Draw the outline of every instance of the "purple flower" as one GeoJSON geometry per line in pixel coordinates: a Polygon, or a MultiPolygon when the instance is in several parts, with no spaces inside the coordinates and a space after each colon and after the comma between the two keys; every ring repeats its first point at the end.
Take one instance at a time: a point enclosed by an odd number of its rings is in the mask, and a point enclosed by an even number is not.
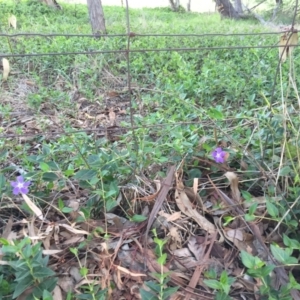
{"type": "Polygon", "coordinates": [[[217,163],[224,163],[225,161],[226,152],[221,149],[223,148],[219,147],[217,148],[212,152],[212,156],[217,163]]]}
{"type": "Polygon", "coordinates": [[[27,194],[29,191],[28,187],[31,183],[30,181],[26,182],[24,180],[23,176],[18,176],[16,181],[15,182],[11,182],[11,186],[13,187],[13,193],[14,195],[18,195],[19,193],[23,194],[27,194]]]}

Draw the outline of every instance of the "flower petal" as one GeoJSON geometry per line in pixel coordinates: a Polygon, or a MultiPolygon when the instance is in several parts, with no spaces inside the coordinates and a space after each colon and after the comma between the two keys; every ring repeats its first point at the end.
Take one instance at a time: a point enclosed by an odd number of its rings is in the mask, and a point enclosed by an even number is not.
{"type": "Polygon", "coordinates": [[[20,189],[17,187],[16,186],[13,190],[13,193],[14,195],[18,195],[20,193],[20,189]]]}
{"type": "Polygon", "coordinates": [[[17,187],[18,186],[18,182],[12,182],[10,183],[12,187],[17,187]]]}
{"type": "Polygon", "coordinates": [[[25,194],[27,194],[29,190],[28,189],[27,187],[24,187],[20,188],[20,193],[25,194]]]}
{"type": "Polygon", "coordinates": [[[28,187],[31,183],[29,180],[28,182],[24,182],[23,186],[26,187],[28,187]]]}
{"type": "Polygon", "coordinates": [[[22,175],[18,176],[17,177],[17,182],[21,182],[20,183],[24,182],[24,179],[22,175]]]}

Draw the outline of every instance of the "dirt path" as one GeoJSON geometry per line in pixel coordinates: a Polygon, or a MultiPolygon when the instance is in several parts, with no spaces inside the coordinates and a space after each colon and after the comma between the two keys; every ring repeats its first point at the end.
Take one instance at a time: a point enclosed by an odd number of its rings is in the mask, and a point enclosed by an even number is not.
{"type": "MultiPolygon", "coordinates": [[[[169,6],[169,1],[167,0],[128,0],[129,2],[129,6],[133,8],[152,7],[165,7],[169,6]]],[[[192,0],[191,3],[191,7],[192,11],[201,12],[214,12],[215,10],[215,5],[213,1],[211,0],[192,0]]],[[[102,4],[104,5],[115,6],[121,6],[121,0],[102,0],[102,4]]],[[[62,0],[62,1],[70,3],[81,3],[86,4],[86,0],[62,0]]],[[[184,7],[186,8],[186,6],[187,0],[182,0],[181,2],[184,7]]],[[[123,0],[124,6],[125,4],[125,0],[123,0]]]]}

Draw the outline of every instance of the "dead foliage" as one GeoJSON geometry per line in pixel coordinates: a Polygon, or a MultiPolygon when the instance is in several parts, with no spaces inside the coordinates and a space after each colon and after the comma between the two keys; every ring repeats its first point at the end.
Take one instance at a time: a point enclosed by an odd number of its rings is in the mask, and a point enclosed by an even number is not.
{"type": "MultiPolygon", "coordinates": [[[[59,279],[55,291],[55,299],[65,299],[67,291],[71,291],[76,294],[80,294],[84,285],[93,282],[108,290],[108,299],[140,299],[139,289],[144,287],[144,281],[155,280],[153,273],[160,272],[161,267],[158,263],[154,248],[152,229],[156,229],[159,238],[167,240],[165,251],[168,259],[163,269],[170,274],[169,286],[179,286],[178,292],[170,299],[214,299],[214,291],[207,287],[203,281],[210,269],[220,275],[224,270],[236,280],[231,287],[230,295],[234,299],[260,299],[255,294],[262,283],[251,279],[246,274],[240,258],[240,251],[245,251],[277,266],[274,271],[274,287],[278,288],[288,282],[287,270],[276,262],[269,249],[269,245],[273,240],[281,244],[280,229],[269,235],[274,226],[265,218],[267,214],[264,197],[253,197],[252,202],[259,202],[261,218],[252,222],[246,221],[245,216],[250,204],[242,198],[239,187],[240,183],[239,175],[231,170],[223,172],[221,164],[218,172],[219,176],[211,179],[212,174],[205,175],[206,181],[202,178],[195,178],[193,188],[185,185],[183,166],[177,168],[173,166],[169,167],[165,178],[159,181],[139,180],[140,186],[129,185],[122,188],[120,205],[129,200],[132,210],[129,214],[141,214],[148,218],[145,222],[135,223],[120,215],[117,209],[109,213],[103,213],[96,219],[82,220],[80,199],[84,192],[79,190],[64,189],[64,204],[74,210],[68,217],[57,209],[57,197],[41,211],[38,207],[32,209],[35,215],[31,217],[21,211],[20,204],[10,199],[11,204],[2,207],[2,237],[10,241],[28,236],[34,244],[41,241],[44,254],[50,256],[49,266],[55,271],[59,279]],[[69,250],[70,246],[79,249],[80,264],[69,250]],[[80,265],[88,268],[88,281],[80,273],[80,265]],[[225,216],[234,216],[233,221],[225,226],[225,216]],[[199,192],[205,185],[207,188],[205,197],[200,197],[199,192]],[[18,218],[12,211],[19,211],[18,218]],[[223,180],[223,186],[216,183],[223,180]]],[[[294,290],[291,294],[294,299],[299,299],[298,292],[294,290]]],[[[207,166],[214,163],[208,159],[202,158],[207,166]]],[[[25,196],[27,204],[35,200],[25,196]]]]}

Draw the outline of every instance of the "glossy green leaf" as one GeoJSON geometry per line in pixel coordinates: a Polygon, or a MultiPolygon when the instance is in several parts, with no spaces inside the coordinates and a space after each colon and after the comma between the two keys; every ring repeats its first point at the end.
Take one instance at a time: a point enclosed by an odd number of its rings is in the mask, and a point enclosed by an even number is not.
{"type": "Polygon", "coordinates": [[[81,170],[76,173],[74,177],[74,179],[83,180],[90,180],[94,177],[97,176],[97,172],[94,170],[88,169],[84,169],[86,170],[81,170]]]}
{"type": "Polygon", "coordinates": [[[140,215],[135,215],[131,217],[131,221],[135,222],[139,223],[137,222],[142,222],[146,220],[147,218],[146,216],[140,215]]]}
{"type": "Polygon", "coordinates": [[[42,179],[47,182],[53,182],[59,178],[56,174],[57,173],[51,172],[46,172],[42,175],[42,179]]]}
{"type": "Polygon", "coordinates": [[[222,289],[222,286],[220,282],[216,280],[212,279],[205,279],[203,280],[204,284],[213,289],[216,290],[222,289]]]}

